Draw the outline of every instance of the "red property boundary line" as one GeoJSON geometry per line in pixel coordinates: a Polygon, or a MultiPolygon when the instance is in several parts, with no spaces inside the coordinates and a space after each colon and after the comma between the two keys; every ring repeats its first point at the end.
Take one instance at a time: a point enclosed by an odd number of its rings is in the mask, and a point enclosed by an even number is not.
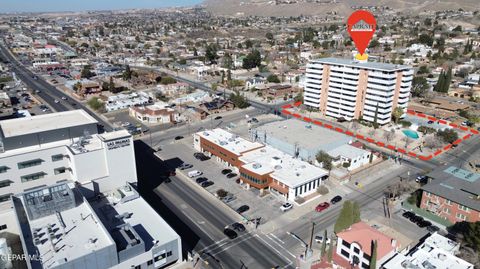
{"type": "Polygon", "coordinates": [[[452,123],[446,121],[438,118],[421,113],[418,113],[412,110],[407,110],[407,114],[415,116],[420,118],[427,119],[433,121],[437,121],[438,124],[446,125],[460,130],[469,132],[468,134],[458,139],[451,144],[446,145],[444,148],[438,150],[430,155],[421,155],[415,152],[411,151],[407,151],[406,149],[381,142],[369,137],[364,137],[363,135],[354,133],[348,130],[339,127],[335,127],[327,123],[318,120],[314,120],[308,117],[287,110],[290,108],[301,106],[302,102],[295,102],[297,103],[283,105],[282,108],[281,113],[287,115],[291,115],[296,118],[334,131],[348,135],[375,145],[407,155],[411,157],[420,159],[421,160],[429,160],[442,154],[451,149],[453,145],[457,145],[470,138],[474,136],[479,134],[479,131],[452,123]]]}

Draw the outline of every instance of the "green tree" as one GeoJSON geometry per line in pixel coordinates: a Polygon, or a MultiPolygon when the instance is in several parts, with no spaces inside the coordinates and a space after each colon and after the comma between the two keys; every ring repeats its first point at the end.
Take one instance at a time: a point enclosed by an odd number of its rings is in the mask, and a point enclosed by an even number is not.
{"type": "Polygon", "coordinates": [[[327,260],[330,264],[332,262],[333,256],[334,245],[333,244],[333,239],[332,242],[329,244],[328,249],[327,256],[327,260]]]}
{"type": "Polygon", "coordinates": [[[277,75],[272,74],[267,77],[267,81],[273,83],[280,83],[280,80],[277,75]]]}
{"type": "Polygon", "coordinates": [[[294,98],[294,102],[303,102],[303,95],[300,91],[294,98]]]}
{"type": "Polygon", "coordinates": [[[211,63],[215,63],[216,59],[218,58],[217,51],[217,45],[215,44],[210,44],[206,46],[205,56],[205,60],[206,60],[211,63]]]}
{"type": "Polygon", "coordinates": [[[392,113],[392,117],[395,123],[397,124],[401,117],[404,113],[404,112],[403,108],[399,107],[396,107],[392,113]]]}
{"type": "Polygon", "coordinates": [[[369,268],[372,269],[376,269],[377,253],[377,242],[376,240],[372,242],[371,251],[372,254],[370,259],[369,268]]]}
{"type": "Polygon", "coordinates": [[[428,74],[430,71],[428,67],[429,66],[423,65],[421,66],[420,66],[417,72],[417,74],[428,74]]]}
{"type": "Polygon", "coordinates": [[[250,105],[245,97],[238,92],[240,91],[236,91],[230,95],[230,99],[235,105],[237,107],[242,109],[247,107],[250,106],[250,105]]]}
{"type": "Polygon", "coordinates": [[[96,75],[91,71],[91,66],[89,65],[85,65],[82,70],[81,72],[81,76],[82,78],[86,78],[88,79],[96,75]]]}
{"type": "Polygon", "coordinates": [[[324,233],[323,239],[320,252],[320,256],[321,260],[325,255],[326,253],[327,243],[327,230],[325,230],[324,233]]]}
{"type": "Polygon", "coordinates": [[[229,68],[227,71],[227,80],[228,82],[232,80],[231,71],[229,68]]]}
{"type": "Polygon", "coordinates": [[[253,68],[258,67],[261,65],[261,55],[259,51],[258,50],[254,50],[248,54],[243,60],[242,67],[245,69],[249,70],[253,68]]]}
{"type": "Polygon", "coordinates": [[[426,78],[418,76],[415,76],[412,81],[412,87],[411,92],[413,97],[423,97],[427,94],[428,90],[430,87],[426,78]]]}
{"type": "Polygon", "coordinates": [[[127,81],[131,79],[132,77],[132,72],[129,65],[126,65],[126,68],[122,75],[123,80],[127,81]]]}
{"type": "Polygon", "coordinates": [[[445,83],[443,89],[443,91],[441,92],[448,93],[448,89],[449,90],[452,78],[452,70],[453,69],[449,68],[445,76],[445,83]]]}
{"type": "Polygon", "coordinates": [[[231,55],[228,53],[227,52],[223,58],[223,60],[222,67],[225,68],[229,69],[233,68],[233,61],[231,55]]]}
{"type": "Polygon", "coordinates": [[[457,222],[448,230],[452,233],[458,236],[461,240],[463,245],[465,245],[473,249],[478,253],[480,250],[480,221],[474,222],[470,222],[465,221],[461,222],[457,222]]]}
{"type": "Polygon", "coordinates": [[[104,105],[104,103],[97,97],[92,97],[87,103],[90,107],[96,111],[99,111],[103,109],[104,105]]]}
{"type": "Polygon", "coordinates": [[[336,222],[334,226],[334,232],[337,233],[342,231],[348,228],[353,224],[358,222],[361,221],[360,209],[358,204],[349,200],[347,200],[343,205],[342,209],[336,222]]]}
{"type": "Polygon", "coordinates": [[[248,49],[253,47],[253,41],[249,39],[245,41],[245,47],[248,49]]]}
{"type": "Polygon", "coordinates": [[[437,131],[436,136],[440,138],[443,141],[450,144],[457,140],[458,138],[458,134],[455,130],[451,129],[444,129],[446,130],[441,130],[437,131]]]}
{"type": "Polygon", "coordinates": [[[418,39],[418,42],[422,44],[429,45],[427,46],[432,46],[433,44],[433,37],[427,34],[421,34],[418,39]]]}
{"type": "Polygon", "coordinates": [[[266,38],[269,40],[273,40],[274,38],[273,33],[269,32],[267,33],[266,34],[266,38]]]}
{"type": "Polygon", "coordinates": [[[435,85],[433,90],[437,92],[443,92],[443,91],[445,87],[446,80],[446,76],[444,72],[445,71],[442,71],[439,76],[436,84],[435,85]]]}
{"type": "Polygon", "coordinates": [[[316,158],[317,162],[322,163],[322,167],[327,170],[330,171],[333,167],[332,161],[332,157],[325,152],[326,151],[321,150],[316,154],[316,158]]]}
{"type": "Polygon", "coordinates": [[[173,78],[169,76],[164,76],[166,77],[162,77],[161,81],[159,82],[164,85],[173,84],[177,82],[176,79],[173,78]]]}

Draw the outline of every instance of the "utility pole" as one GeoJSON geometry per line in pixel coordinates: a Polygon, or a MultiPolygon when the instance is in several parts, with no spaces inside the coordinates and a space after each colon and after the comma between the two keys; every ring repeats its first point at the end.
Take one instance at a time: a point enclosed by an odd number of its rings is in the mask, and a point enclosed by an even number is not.
{"type": "MultiPolygon", "coordinates": [[[[314,233],[315,224],[316,223],[312,222],[312,226],[310,240],[309,244],[310,248],[309,248],[311,252],[311,247],[313,243],[313,239],[314,233]]],[[[307,257],[307,253],[305,253],[305,257],[307,257]]],[[[323,239],[326,240],[326,238],[323,239]]]]}

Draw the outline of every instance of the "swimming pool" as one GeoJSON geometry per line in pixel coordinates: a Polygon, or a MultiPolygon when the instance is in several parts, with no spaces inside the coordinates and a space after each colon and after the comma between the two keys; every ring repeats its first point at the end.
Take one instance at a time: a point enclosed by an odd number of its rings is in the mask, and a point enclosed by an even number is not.
{"type": "Polygon", "coordinates": [[[416,131],[410,130],[403,130],[402,132],[408,137],[414,139],[418,139],[419,137],[418,133],[416,131]]]}

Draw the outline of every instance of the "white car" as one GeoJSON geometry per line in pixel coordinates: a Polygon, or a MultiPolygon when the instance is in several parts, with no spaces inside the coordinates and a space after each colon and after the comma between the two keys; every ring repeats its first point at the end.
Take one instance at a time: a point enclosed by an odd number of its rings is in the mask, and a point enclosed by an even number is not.
{"type": "Polygon", "coordinates": [[[59,101],[55,99],[54,101],[55,103],[59,103],[59,101]]]}
{"type": "Polygon", "coordinates": [[[60,98],[63,100],[67,100],[67,98],[63,96],[63,97],[60,98]]]}
{"type": "MultiPolygon", "coordinates": [[[[320,235],[316,235],[315,238],[314,237],[316,243],[323,243],[323,236],[320,235]]],[[[330,238],[327,238],[326,244],[328,244],[326,245],[330,244],[330,240],[331,242],[330,238]]]]}
{"type": "Polygon", "coordinates": [[[280,210],[283,212],[285,212],[293,208],[293,204],[289,203],[286,203],[284,204],[280,207],[280,210]]]}

